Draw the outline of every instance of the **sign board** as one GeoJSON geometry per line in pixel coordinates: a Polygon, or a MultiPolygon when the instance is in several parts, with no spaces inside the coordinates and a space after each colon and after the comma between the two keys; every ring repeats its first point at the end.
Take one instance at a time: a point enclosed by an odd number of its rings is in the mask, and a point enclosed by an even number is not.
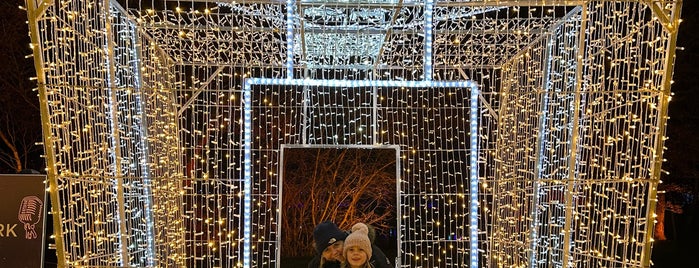
{"type": "Polygon", "coordinates": [[[46,175],[24,174],[0,175],[0,211],[0,267],[36,268],[43,267],[43,257],[46,202],[46,194],[44,182],[46,175]]]}

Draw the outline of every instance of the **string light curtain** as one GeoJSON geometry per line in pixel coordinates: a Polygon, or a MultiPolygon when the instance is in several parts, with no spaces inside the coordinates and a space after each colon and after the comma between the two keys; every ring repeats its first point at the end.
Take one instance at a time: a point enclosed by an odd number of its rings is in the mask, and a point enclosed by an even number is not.
{"type": "Polygon", "coordinates": [[[34,2],[29,5],[31,32],[38,71],[48,168],[56,246],[62,264],[68,266],[150,266],[182,263],[184,251],[176,246],[183,243],[181,210],[180,181],[182,177],[177,120],[173,112],[175,105],[173,67],[168,56],[161,51],[150,37],[137,34],[135,21],[130,21],[119,7],[105,2],[77,2],[58,5],[34,2]]]}
{"type": "Polygon", "coordinates": [[[60,265],[102,267],[274,267],[279,265],[280,148],[283,144],[400,146],[397,263],[402,267],[643,267],[649,266],[656,192],[661,172],[662,151],[680,6],[680,0],[533,0],[398,0],[302,1],[154,0],[52,1],[31,0],[26,3],[40,95],[56,246],[60,265]]]}

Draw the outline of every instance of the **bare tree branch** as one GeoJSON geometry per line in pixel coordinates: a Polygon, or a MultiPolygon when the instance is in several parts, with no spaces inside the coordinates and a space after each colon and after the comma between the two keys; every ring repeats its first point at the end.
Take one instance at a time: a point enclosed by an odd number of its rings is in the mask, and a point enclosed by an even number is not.
{"type": "Polygon", "coordinates": [[[285,166],[283,182],[283,207],[281,223],[283,230],[281,250],[283,257],[301,257],[313,255],[312,240],[312,232],[315,225],[323,221],[329,220],[335,222],[341,228],[347,230],[355,223],[364,222],[377,228],[377,232],[386,234],[389,228],[395,228],[396,207],[395,182],[395,150],[339,149],[298,149],[285,153],[285,166]],[[391,195],[385,195],[386,188],[395,192],[391,195]]]}
{"type": "Polygon", "coordinates": [[[36,92],[31,89],[37,86],[30,81],[30,77],[36,77],[32,58],[26,58],[25,55],[32,53],[28,45],[29,41],[26,23],[26,12],[16,7],[25,3],[20,0],[1,1],[0,5],[8,14],[0,17],[0,32],[4,39],[0,44],[0,57],[3,61],[0,65],[0,141],[0,172],[19,171],[25,168],[31,168],[39,170],[43,169],[44,162],[39,157],[42,148],[36,144],[41,141],[41,124],[39,114],[39,100],[36,92]]]}
{"type": "Polygon", "coordinates": [[[22,166],[21,159],[18,152],[16,147],[13,144],[7,137],[1,129],[0,132],[0,138],[10,150],[12,153],[12,157],[15,161],[14,162],[15,171],[19,173],[22,169],[22,166]]]}

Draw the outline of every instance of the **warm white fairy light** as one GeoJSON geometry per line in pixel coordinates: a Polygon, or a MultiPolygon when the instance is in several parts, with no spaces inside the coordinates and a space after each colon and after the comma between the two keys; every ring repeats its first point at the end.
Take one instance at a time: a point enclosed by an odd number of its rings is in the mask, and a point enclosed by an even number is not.
{"type": "Polygon", "coordinates": [[[67,266],[252,267],[278,265],[278,156],[280,144],[400,145],[401,175],[398,262],[404,267],[516,267],[520,266],[645,267],[649,261],[654,199],[658,180],[676,26],[676,1],[579,1],[535,0],[537,6],[520,6],[521,1],[418,1],[368,0],[330,2],[326,1],[115,1],[67,1],[27,6],[44,110],[48,167],[58,224],[57,248],[67,266]]]}

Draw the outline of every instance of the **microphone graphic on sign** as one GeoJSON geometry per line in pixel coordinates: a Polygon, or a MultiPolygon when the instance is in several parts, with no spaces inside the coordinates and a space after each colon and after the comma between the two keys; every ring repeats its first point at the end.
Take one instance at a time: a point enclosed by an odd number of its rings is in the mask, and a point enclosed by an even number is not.
{"type": "Polygon", "coordinates": [[[24,225],[25,233],[26,233],[25,238],[28,239],[33,239],[37,237],[35,230],[35,225],[40,221],[42,212],[42,207],[43,203],[38,197],[34,196],[27,196],[22,199],[19,211],[18,218],[24,225]]]}

